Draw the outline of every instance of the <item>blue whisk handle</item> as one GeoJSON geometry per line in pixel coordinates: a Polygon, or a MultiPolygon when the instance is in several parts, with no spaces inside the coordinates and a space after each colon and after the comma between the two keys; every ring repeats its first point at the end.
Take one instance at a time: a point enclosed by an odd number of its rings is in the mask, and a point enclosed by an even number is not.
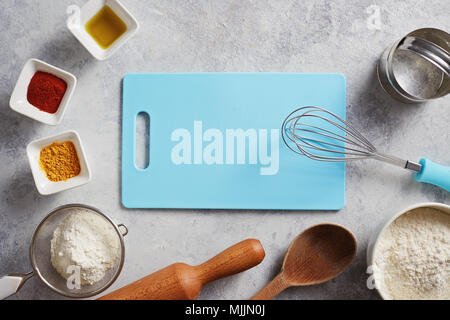
{"type": "Polygon", "coordinates": [[[421,182],[432,184],[444,189],[450,192],[450,167],[445,166],[435,163],[428,159],[422,158],[419,162],[422,166],[421,171],[415,174],[415,180],[421,182]]]}

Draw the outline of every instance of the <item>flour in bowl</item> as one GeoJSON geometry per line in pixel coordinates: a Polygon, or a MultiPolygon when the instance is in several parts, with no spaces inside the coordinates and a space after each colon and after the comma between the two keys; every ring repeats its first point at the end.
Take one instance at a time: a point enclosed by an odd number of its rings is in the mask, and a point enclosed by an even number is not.
{"type": "Polygon", "coordinates": [[[68,269],[69,266],[78,266],[80,269],[80,279],[81,285],[91,285],[101,280],[109,269],[113,268],[120,254],[120,239],[112,225],[107,222],[103,217],[86,209],[74,209],[74,212],[69,215],[58,225],[53,234],[51,241],[51,263],[60,275],[66,279],[72,275],[73,270],[68,269]]]}
{"type": "Polygon", "coordinates": [[[375,249],[375,264],[374,269],[376,280],[382,292],[387,292],[390,299],[450,299],[450,214],[433,208],[417,208],[402,215],[389,225],[383,232],[375,249]]]}

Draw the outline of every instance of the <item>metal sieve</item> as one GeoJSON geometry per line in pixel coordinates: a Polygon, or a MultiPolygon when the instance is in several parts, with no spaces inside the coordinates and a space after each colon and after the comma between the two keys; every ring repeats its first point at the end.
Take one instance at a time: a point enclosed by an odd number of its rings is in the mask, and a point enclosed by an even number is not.
{"type": "Polygon", "coordinates": [[[419,103],[444,96],[450,92],[450,34],[441,30],[432,28],[423,28],[411,32],[388,48],[384,52],[379,60],[377,68],[378,78],[384,90],[396,99],[405,103],[419,103]]]}
{"type": "Polygon", "coordinates": [[[128,233],[127,227],[123,224],[116,225],[108,216],[97,209],[93,207],[81,204],[67,204],[59,207],[50,212],[40,223],[35,230],[30,247],[30,258],[33,271],[26,274],[8,274],[0,278],[0,299],[3,299],[17,292],[29,278],[35,275],[39,277],[44,284],[52,290],[64,296],[72,298],[87,298],[99,294],[105,290],[116,280],[120,273],[124,264],[125,256],[124,236],[128,233]],[[91,285],[83,285],[79,288],[70,288],[67,281],[55,270],[51,263],[50,256],[50,245],[53,233],[61,221],[71,214],[75,212],[74,209],[81,209],[96,214],[101,217],[109,224],[113,227],[120,241],[121,252],[113,268],[107,271],[103,279],[91,285]],[[122,233],[119,228],[123,229],[122,233]]]}

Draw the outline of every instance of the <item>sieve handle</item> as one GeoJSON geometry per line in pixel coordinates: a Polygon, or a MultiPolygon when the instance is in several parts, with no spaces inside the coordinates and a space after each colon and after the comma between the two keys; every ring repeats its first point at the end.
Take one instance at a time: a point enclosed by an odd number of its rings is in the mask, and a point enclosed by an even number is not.
{"type": "Polygon", "coordinates": [[[33,276],[33,272],[31,272],[27,274],[9,274],[4,276],[0,278],[0,299],[2,300],[16,293],[23,285],[29,278],[33,276]]]}

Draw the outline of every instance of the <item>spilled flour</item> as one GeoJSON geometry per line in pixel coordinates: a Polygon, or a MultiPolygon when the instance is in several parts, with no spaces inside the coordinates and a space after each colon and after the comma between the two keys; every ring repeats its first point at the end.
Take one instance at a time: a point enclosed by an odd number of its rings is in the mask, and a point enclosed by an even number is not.
{"type": "Polygon", "coordinates": [[[51,242],[51,263],[58,273],[66,279],[73,274],[73,270],[68,269],[69,266],[78,266],[80,269],[80,275],[81,285],[91,285],[101,280],[109,269],[113,268],[120,254],[120,240],[114,228],[101,216],[86,209],[75,209],[74,212],[67,216],[58,226],[55,230],[51,242]]]}
{"type": "Polygon", "coordinates": [[[399,217],[387,228],[383,232],[375,251],[375,264],[374,269],[376,281],[382,291],[388,293],[391,299],[450,299],[450,214],[431,208],[417,208],[406,213],[399,217]]]}

